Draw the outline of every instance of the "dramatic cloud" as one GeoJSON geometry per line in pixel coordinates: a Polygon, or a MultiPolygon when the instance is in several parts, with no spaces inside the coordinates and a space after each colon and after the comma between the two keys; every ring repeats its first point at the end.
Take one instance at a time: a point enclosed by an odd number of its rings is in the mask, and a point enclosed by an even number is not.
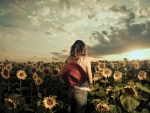
{"type": "Polygon", "coordinates": [[[43,1],[37,0],[0,0],[0,50],[2,53],[0,57],[0,60],[6,57],[11,59],[20,61],[24,59],[32,60],[59,61],[64,61],[68,57],[70,48],[74,41],[78,39],[83,40],[86,44],[88,48],[88,55],[94,59],[109,58],[110,59],[116,55],[122,55],[127,52],[137,50],[150,49],[149,43],[150,41],[150,0],[131,0],[127,1],[121,0],[41,0],[43,1]]]}

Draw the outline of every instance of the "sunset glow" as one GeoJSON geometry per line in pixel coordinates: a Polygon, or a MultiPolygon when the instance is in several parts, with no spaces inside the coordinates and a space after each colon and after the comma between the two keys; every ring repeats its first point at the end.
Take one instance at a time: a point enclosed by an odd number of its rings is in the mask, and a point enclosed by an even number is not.
{"type": "Polygon", "coordinates": [[[138,60],[136,59],[140,60],[144,60],[145,58],[145,60],[149,58],[148,57],[150,51],[146,50],[136,50],[134,51],[133,51],[126,53],[128,59],[131,60],[138,60]]]}

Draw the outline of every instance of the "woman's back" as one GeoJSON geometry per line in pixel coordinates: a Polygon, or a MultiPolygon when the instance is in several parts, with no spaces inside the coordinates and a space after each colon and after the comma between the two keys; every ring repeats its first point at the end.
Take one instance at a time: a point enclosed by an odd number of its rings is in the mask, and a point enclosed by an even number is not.
{"type": "Polygon", "coordinates": [[[77,61],[73,61],[72,59],[73,58],[69,56],[66,61],[65,63],[74,62],[80,65],[87,74],[88,78],[89,78],[89,82],[92,83],[92,79],[91,66],[89,58],[87,56],[83,56],[78,59],[77,61]]]}

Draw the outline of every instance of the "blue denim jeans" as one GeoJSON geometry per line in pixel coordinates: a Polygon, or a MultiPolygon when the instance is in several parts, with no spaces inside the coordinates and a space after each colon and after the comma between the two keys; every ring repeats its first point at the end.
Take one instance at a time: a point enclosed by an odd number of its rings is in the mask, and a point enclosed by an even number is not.
{"type": "MultiPolygon", "coordinates": [[[[72,87],[70,87],[68,93],[69,104],[71,105],[71,113],[85,113],[87,102],[88,91],[79,89],[72,87]]],[[[80,87],[89,87],[89,84],[87,80],[86,82],[79,86],[80,87]]]]}

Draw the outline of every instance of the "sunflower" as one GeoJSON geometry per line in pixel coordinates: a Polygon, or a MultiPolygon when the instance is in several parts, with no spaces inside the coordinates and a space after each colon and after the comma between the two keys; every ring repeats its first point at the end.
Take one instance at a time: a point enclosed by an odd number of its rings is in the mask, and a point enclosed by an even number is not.
{"type": "Polygon", "coordinates": [[[16,104],[13,100],[9,98],[5,98],[4,101],[5,106],[9,109],[15,109],[16,108],[16,104]]]}
{"type": "Polygon", "coordinates": [[[52,109],[56,104],[56,100],[49,96],[50,97],[45,97],[43,101],[45,109],[46,108],[52,109]]]}
{"type": "Polygon", "coordinates": [[[106,88],[105,93],[106,95],[110,95],[112,92],[112,87],[110,86],[106,88]]]}
{"type": "Polygon", "coordinates": [[[105,65],[106,67],[105,63],[100,62],[97,67],[100,71],[101,70],[105,69],[105,65]]]}
{"type": "Polygon", "coordinates": [[[147,75],[148,74],[144,71],[140,71],[138,75],[138,79],[141,80],[146,79],[147,75]]]}
{"type": "Polygon", "coordinates": [[[31,74],[35,73],[38,69],[36,67],[32,67],[31,70],[31,74]]]}
{"type": "Polygon", "coordinates": [[[24,80],[27,76],[25,71],[24,70],[21,70],[17,71],[17,78],[20,79],[24,80]]]}
{"type": "Polygon", "coordinates": [[[93,80],[96,81],[102,78],[102,73],[100,72],[96,72],[94,75],[93,80]]]}
{"type": "Polygon", "coordinates": [[[124,88],[123,86],[122,93],[128,96],[135,97],[137,96],[137,92],[134,87],[130,86],[125,86],[124,88]]]}
{"type": "Polygon", "coordinates": [[[4,63],[0,62],[0,67],[1,69],[4,65],[4,63]]]}
{"type": "Polygon", "coordinates": [[[36,68],[37,67],[37,63],[35,62],[34,61],[31,65],[31,66],[36,68]]]}
{"type": "Polygon", "coordinates": [[[114,63],[111,62],[110,65],[111,68],[114,68],[115,67],[114,63]]]}
{"type": "Polygon", "coordinates": [[[150,59],[148,62],[147,60],[147,65],[150,70],[150,59]]]}
{"type": "Polygon", "coordinates": [[[101,112],[99,113],[103,113],[109,111],[110,108],[109,108],[108,104],[104,103],[100,103],[95,106],[96,111],[101,112]]]}
{"type": "Polygon", "coordinates": [[[39,77],[38,76],[35,80],[36,85],[41,85],[43,83],[43,79],[39,77]]]}
{"type": "Polygon", "coordinates": [[[108,68],[103,69],[103,72],[102,73],[105,78],[110,77],[112,74],[112,70],[108,68]]]}
{"type": "Polygon", "coordinates": [[[38,76],[39,75],[35,72],[32,76],[33,79],[36,80],[38,76]]]}
{"type": "Polygon", "coordinates": [[[8,63],[10,64],[8,64],[5,66],[7,70],[8,68],[9,72],[12,68],[12,64],[8,63]]]}
{"type": "Polygon", "coordinates": [[[52,71],[52,77],[56,77],[60,75],[60,69],[58,68],[54,68],[52,71]]]}
{"type": "Polygon", "coordinates": [[[135,61],[133,64],[135,69],[139,69],[140,67],[139,62],[135,61]]]}
{"type": "Polygon", "coordinates": [[[28,66],[26,66],[22,69],[27,73],[29,73],[31,71],[28,66]]]}
{"type": "Polygon", "coordinates": [[[131,79],[128,83],[127,81],[127,85],[132,87],[135,88],[136,86],[136,85],[131,79]]]}
{"type": "Polygon", "coordinates": [[[116,81],[121,79],[122,77],[122,72],[118,71],[116,71],[113,76],[114,77],[114,81],[115,79],[116,81]]]}
{"type": "Polygon", "coordinates": [[[2,77],[5,79],[9,79],[10,78],[10,74],[8,69],[4,68],[3,68],[1,72],[2,77]]]}
{"type": "Polygon", "coordinates": [[[51,72],[49,67],[46,67],[42,69],[42,72],[44,76],[49,75],[51,72]]]}

